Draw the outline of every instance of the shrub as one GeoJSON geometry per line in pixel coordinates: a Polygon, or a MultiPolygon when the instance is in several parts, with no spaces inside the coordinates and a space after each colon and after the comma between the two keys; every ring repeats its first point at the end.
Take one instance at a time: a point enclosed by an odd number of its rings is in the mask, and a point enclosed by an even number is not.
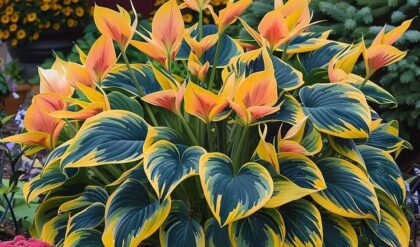
{"type": "MultiPolygon", "coordinates": [[[[252,38],[252,42],[238,41],[225,33],[250,4],[251,0],[231,2],[217,14],[213,14],[216,25],[198,25],[185,29],[181,13],[175,0],[170,0],[156,12],[151,32],[136,32],[137,17],[132,21],[125,10],[113,11],[96,5],[94,12],[95,23],[101,34],[87,55],[80,51],[80,64],[57,59],[50,69],[40,69],[41,93],[34,98],[25,118],[26,132],[2,140],[26,144],[30,153],[45,148],[52,150],[41,174],[23,187],[28,203],[43,195],[43,201],[37,211],[31,233],[42,240],[60,246],[137,246],[141,244],[169,246],[356,246],[366,244],[390,246],[407,246],[409,241],[409,225],[402,211],[406,193],[404,183],[394,159],[402,149],[410,147],[398,134],[398,125],[396,121],[384,122],[372,107],[379,105],[395,105],[396,101],[389,93],[368,79],[379,70],[402,59],[407,54],[392,45],[407,30],[410,20],[389,32],[380,31],[374,43],[367,47],[364,42],[352,45],[327,39],[330,32],[308,32],[311,17],[307,1],[292,0],[283,5],[281,1],[259,21],[258,31],[248,25],[247,20],[239,19],[252,38]],[[125,53],[129,44],[151,58],[147,64],[130,63],[125,53]],[[361,56],[367,68],[364,76],[353,74],[352,69],[361,56]],[[185,78],[173,72],[173,66],[183,62],[189,73],[185,78]],[[118,64],[113,42],[117,44],[125,65],[118,64]]],[[[184,4],[195,11],[212,10],[207,1],[188,0],[184,4]]]]}

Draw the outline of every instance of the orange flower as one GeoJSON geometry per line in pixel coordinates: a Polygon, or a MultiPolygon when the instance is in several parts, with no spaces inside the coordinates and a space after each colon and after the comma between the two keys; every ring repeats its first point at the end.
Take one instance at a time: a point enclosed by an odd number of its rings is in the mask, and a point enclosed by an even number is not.
{"type": "Polygon", "coordinates": [[[281,1],[276,8],[265,15],[259,24],[258,28],[258,32],[255,30],[244,21],[240,19],[245,28],[254,39],[262,46],[265,40],[272,51],[273,50],[286,43],[291,39],[302,32],[310,23],[310,17],[308,4],[308,0],[290,0],[284,6],[281,1]]]}
{"type": "Polygon", "coordinates": [[[252,0],[240,0],[236,2],[230,1],[229,1],[224,9],[220,10],[219,15],[217,16],[214,11],[211,5],[209,6],[208,7],[211,12],[212,15],[214,20],[218,27],[219,31],[219,33],[224,31],[227,27],[235,22],[238,18],[248,7],[252,2],[252,0]]]}
{"type": "Polygon", "coordinates": [[[342,82],[347,80],[357,61],[359,57],[363,50],[363,44],[361,43],[354,46],[350,46],[342,52],[338,53],[337,55],[333,57],[329,63],[328,70],[328,75],[331,82],[342,82]]]}
{"type": "Polygon", "coordinates": [[[184,0],[184,1],[180,6],[180,8],[184,8],[186,7],[198,12],[203,10],[206,9],[209,5],[210,4],[210,0],[184,0]]]}
{"type": "Polygon", "coordinates": [[[135,15],[133,23],[131,23],[131,18],[129,13],[124,9],[119,6],[118,7],[119,12],[101,6],[95,5],[94,10],[94,20],[97,27],[100,32],[104,35],[110,36],[114,40],[118,43],[119,46],[124,52],[131,40],[134,34],[138,21],[135,9],[133,8],[135,15]]]}
{"type": "Polygon", "coordinates": [[[40,79],[40,93],[51,93],[56,94],[62,96],[70,96],[73,94],[74,88],[69,85],[66,79],[67,69],[67,62],[64,61],[57,56],[56,55],[56,59],[51,69],[43,69],[39,67],[38,71],[40,79]]]}
{"type": "Polygon", "coordinates": [[[37,145],[45,147],[49,149],[53,149],[57,141],[59,135],[64,125],[64,121],[50,116],[49,113],[60,110],[66,109],[66,105],[60,96],[47,93],[43,93],[33,97],[31,106],[27,110],[24,121],[24,126],[27,132],[17,135],[8,137],[1,140],[3,142],[14,142],[29,145],[37,145]]]}
{"type": "Polygon", "coordinates": [[[391,45],[395,42],[402,36],[409,27],[412,21],[411,19],[407,21],[403,22],[400,26],[396,27],[387,33],[385,33],[385,27],[380,31],[372,43],[370,47],[366,49],[363,43],[363,55],[365,63],[366,71],[366,78],[369,78],[376,71],[381,68],[392,64],[404,58],[407,52],[401,51],[393,46],[391,45]]]}
{"type": "Polygon", "coordinates": [[[150,38],[144,35],[141,35],[146,42],[132,40],[131,44],[135,47],[167,68],[169,67],[169,63],[174,60],[176,55],[180,49],[183,38],[184,30],[184,25],[183,18],[176,0],[170,0],[159,8],[154,17],[152,23],[152,33],[149,32],[150,38]]]}

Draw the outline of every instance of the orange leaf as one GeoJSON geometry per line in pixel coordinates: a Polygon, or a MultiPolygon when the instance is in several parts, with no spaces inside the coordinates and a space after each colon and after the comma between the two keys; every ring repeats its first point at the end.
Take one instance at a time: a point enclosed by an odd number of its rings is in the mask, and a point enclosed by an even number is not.
{"type": "Polygon", "coordinates": [[[85,65],[88,70],[95,75],[95,79],[98,83],[102,81],[107,73],[113,66],[116,62],[117,59],[116,56],[112,40],[109,36],[101,35],[95,42],[92,47],[87,56],[85,65]]]}

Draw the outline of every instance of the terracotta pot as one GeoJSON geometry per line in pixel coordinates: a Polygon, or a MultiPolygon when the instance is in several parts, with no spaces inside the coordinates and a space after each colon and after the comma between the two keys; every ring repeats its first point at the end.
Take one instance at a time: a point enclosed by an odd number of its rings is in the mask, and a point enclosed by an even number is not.
{"type": "Polygon", "coordinates": [[[10,53],[14,59],[19,59],[19,60],[23,66],[23,77],[27,79],[31,78],[37,74],[37,66],[41,65],[45,60],[53,56],[53,51],[66,53],[70,52],[74,41],[75,41],[84,34],[82,29],[76,28],[78,29],[62,29],[57,31],[51,30],[46,30],[41,33],[40,37],[37,41],[26,43],[13,47],[9,46],[10,53]]]}
{"type": "Polygon", "coordinates": [[[19,96],[19,98],[14,98],[10,95],[6,98],[4,99],[3,103],[0,103],[0,109],[5,111],[7,115],[16,114],[19,108],[24,102],[28,93],[31,91],[32,86],[29,84],[20,84],[16,86],[16,92],[19,96]]]}

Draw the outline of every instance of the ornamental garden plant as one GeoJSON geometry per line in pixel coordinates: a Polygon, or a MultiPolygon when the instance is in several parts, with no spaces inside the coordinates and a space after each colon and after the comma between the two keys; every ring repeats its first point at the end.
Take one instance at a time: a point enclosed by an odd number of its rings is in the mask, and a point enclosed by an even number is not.
{"type": "Polygon", "coordinates": [[[252,0],[230,2],[216,14],[208,0],[186,0],[180,5],[174,0],[170,0],[158,9],[149,30],[138,26],[138,16],[131,17],[128,11],[119,7],[117,11],[98,6],[93,11],[94,21],[101,34],[87,54],[79,49],[80,64],[58,58],[50,69],[39,69],[41,93],[34,97],[24,120],[25,132],[1,140],[21,143],[29,154],[45,149],[52,150],[41,174],[23,186],[26,202],[41,200],[30,232],[33,237],[56,246],[348,246],[409,246],[410,230],[403,209],[406,193],[404,182],[394,158],[411,144],[398,137],[398,121],[383,121],[374,109],[379,105],[391,107],[397,106],[394,97],[369,79],[379,70],[404,58],[406,53],[393,45],[411,24],[411,19],[389,31],[381,30],[370,45],[363,42],[350,44],[329,40],[329,32],[312,33],[311,11],[306,0],[275,1],[275,7],[260,20],[257,28],[252,28],[240,15],[252,4],[252,0]],[[227,35],[227,30],[236,21],[240,22],[251,36],[252,40],[239,40],[227,35]],[[128,46],[149,57],[148,63],[130,63],[126,53],[128,46]],[[198,13],[199,22],[187,27],[184,23],[180,8],[188,8],[198,13]],[[202,16],[204,11],[210,11],[215,25],[204,25],[202,16]],[[352,73],[354,65],[362,60],[366,71],[361,75],[352,73]],[[188,73],[174,73],[174,67],[182,64],[188,73]]]}

